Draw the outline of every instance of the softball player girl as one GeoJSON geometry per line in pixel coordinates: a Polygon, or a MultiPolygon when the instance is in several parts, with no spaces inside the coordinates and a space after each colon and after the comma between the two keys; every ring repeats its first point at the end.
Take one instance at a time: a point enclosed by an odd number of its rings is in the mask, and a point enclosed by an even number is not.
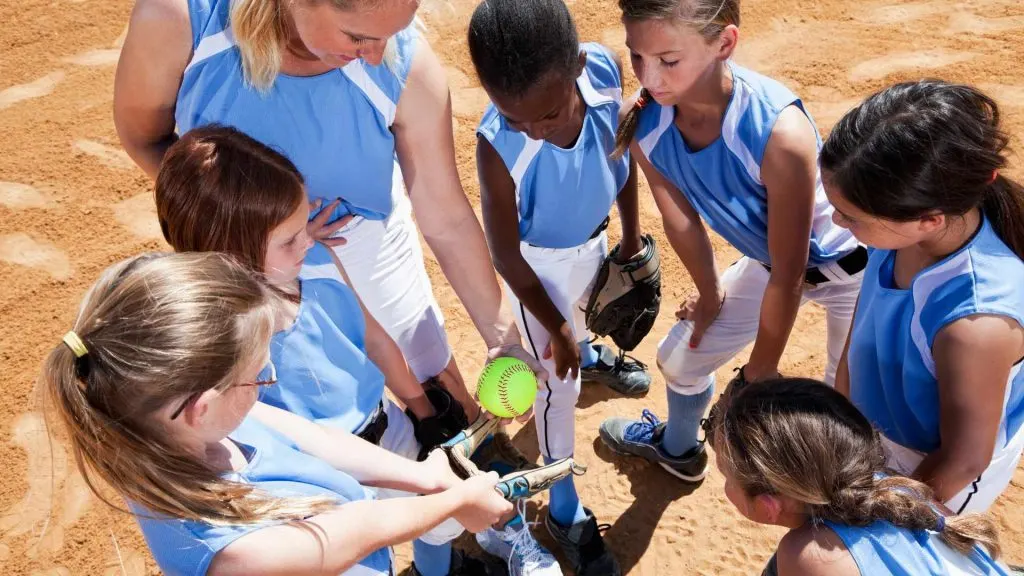
{"type": "Polygon", "coordinates": [[[141,0],[135,6],[118,69],[115,87],[115,123],[126,151],[154,179],[164,154],[180,133],[211,123],[227,124],[284,153],[302,172],[311,199],[321,201],[321,215],[311,224],[315,238],[332,244],[368,309],[399,345],[420,382],[444,372],[457,384],[451,389],[473,419],[479,410],[457,370],[425,269],[412,210],[424,236],[483,337],[490,355],[516,355],[536,365],[523,348],[512,318],[504,311],[480,226],[462,190],[455,165],[449,95],[441,64],[412,26],[418,2],[359,0],[141,0]]]}
{"type": "MultiPolygon", "coordinates": [[[[366,312],[328,248],[312,241],[306,233],[309,209],[300,173],[286,158],[235,129],[209,126],[190,131],[169,148],[157,179],[155,195],[161,227],[171,247],[180,252],[225,251],[267,278],[294,302],[270,343],[271,361],[280,384],[265,390],[260,400],[320,424],[350,432],[399,455],[416,460],[422,449],[415,432],[427,442],[427,431],[442,419],[409,369],[398,347],[372,316],[366,312]],[[408,408],[408,415],[385,395],[385,386],[408,408]]],[[[472,573],[486,570],[480,562],[453,552],[449,542],[463,531],[450,522],[414,543],[415,568],[424,573],[472,573]]]]}
{"type": "Polygon", "coordinates": [[[136,257],[108,268],[85,297],[74,327],[48,356],[42,378],[51,416],[66,428],[81,472],[93,487],[98,479],[119,492],[135,515],[160,568],[167,575],[300,574],[391,575],[394,569],[390,545],[417,537],[451,516],[470,529],[482,529],[512,508],[494,489],[496,474],[458,482],[441,454],[420,464],[387,452],[337,428],[323,427],[293,414],[256,402],[259,388],[274,383],[259,376],[267,362],[267,349],[283,304],[280,294],[222,254],[162,254],[136,257]],[[378,501],[360,484],[433,495],[378,501]]]}
{"type": "Polygon", "coordinates": [[[634,70],[643,87],[634,107],[620,128],[619,151],[629,147],[646,175],[663,218],[667,237],[696,284],[698,296],[680,307],[677,323],[659,345],[657,362],[668,384],[669,418],[664,424],[648,410],[639,421],[612,418],[601,425],[601,437],[614,451],[644,456],[684,481],[699,482],[707,473],[707,454],[697,435],[699,423],[714,393],[715,371],[753,341],[753,350],[741,374],[749,382],[775,377],[799,308],[805,301],[815,301],[827,310],[828,333],[826,382],[832,383],[854,310],[866,253],[851,234],[831,222],[832,209],[823,192],[816,160],[821,140],[801,101],[780,83],[734,64],[730,59],[738,42],[739,0],[620,0],[634,70]],[[705,223],[741,252],[742,258],[719,276],[705,223]]]}
{"type": "Polygon", "coordinates": [[[870,422],[841,394],[817,381],[801,379],[784,379],[753,384],[719,401],[724,405],[707,429],[716,453],[717,466],[725,479],[725,495],[742,515],[757,523],[788,528],[762,576],[924,576],[971,575],[1008,576],[1007,568],[996,561],[1001,548],[994,520],[983,515],[954,516],[933,498],[932,489],[918,481],[892,474],[887,470],[885,450],[870,422]]]}
{"type": "MultiPolygon", "coordinates": [[[[621,106],[621,70],[615,54],[603,46],[591,43],[580,45],[571,15],[562,0],[489,0],[479,5],[471,18],[468,40],[473,64],[492,102],[479,125],[477,153],[485,227],[495,265],[504,280],[520,332],[526,336],[528,347],[548,371],[549,377],[538,395],[535,410],[540,449],[546,463],[574,454],[575,408],[580,390],[580,371],[603,371],[613,388],[627,394],[645,394],[651,381],[643,365],[590,344],[582,312],[598,271],[607,254],[606,225],[611,204],[618,202],[623,232],[620,252],[626,259],[641,251],[636,181],[629,157],[611,159],[621,106]]],[[[580,501],[570,477],[552,487],[547,527],[564,549],[578,574],[619,574],[616,560],[604,546],[594,516],[580,501]]],[[[481,544],[490,551],[503,547],[481,535],[481,544]]]]}
{"type": "Polygon", "coordinates": [[[873,95],[838,122],[823,149],[821,158],[826,190],[835,210],[835,220],[873,249],[870,257],[846,355],[836,384],[883,434],[891,467],[928,484],[955,513],[987,510],[1008,485],[1024,450],[1024,377],[1021,373],[1024,338],[1024,188],[998,172],[1008,163],[1004,151],[1009,138],[1000,129],[997,104],[974,88],[935,81],[899,84],[873,95]]]}

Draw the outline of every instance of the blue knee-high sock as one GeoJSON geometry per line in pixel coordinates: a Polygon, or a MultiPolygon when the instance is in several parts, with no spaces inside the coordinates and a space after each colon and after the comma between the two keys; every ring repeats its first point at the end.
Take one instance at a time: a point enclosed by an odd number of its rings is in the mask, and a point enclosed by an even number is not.
{"type": "MultiPolygon", "coordinates": [[[[550,512],[555,521],[562,526],[570,526],[585,519],[586,515],[574,484],[572,475],[557,482],[550,488],[549,507],[550,512]]],[[[545,457],[543,461],[547,464],[555,463],[555,459],[545,457]]]]}
{"type": "Polygon", "coordinates": [[[581,368],[588,368],[596,364],[600,358],[599,352],[591,342],[586,340],[578,343],[581,360],[581,368]]]}
{"type": "Polygon", "coordinates": [[[714,385],[707,387],[705,391],[694,395],[683,395],[668,389],[668,395],[669,415],[662,441],[662,447],[670,456],[682,456],[698,445],[698,431],[702,417],[714,394],[714,385]]]}
{"type": "Polygon", "coordinates": [[[415,540],[413,544],[414,562],[417,571],[424,576],[447,576],[451,568],[452,543],[447,543],[440,545],[434,545],[428,544],[420,540],[415,540]]]}

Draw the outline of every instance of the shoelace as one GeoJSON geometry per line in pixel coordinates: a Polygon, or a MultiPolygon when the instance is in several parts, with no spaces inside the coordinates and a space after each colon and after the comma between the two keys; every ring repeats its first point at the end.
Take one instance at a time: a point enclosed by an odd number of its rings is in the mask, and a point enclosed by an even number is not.
{"type": "Polygon", "coordinates": [[[523,526],[511,542],[511,551],[507,562],[507,566],[510,576],[519,576],[522,572],[513,569],[513,560],[518,550],[522,557],[522,566],[538,560],[545,552],[533,536],[531,531],[533,527],[538,525],[538,522],[526,522],[526,516],[525,499],[522,499],[517,502],[516,509],[523,522],[523,526]]]}
{"type": "Polygon", "coordinates": [[[648,366],[633,356],[627,354],[624,350],[620,350],[615,362],[615,366],[616,370],[633,371],[646,371],[648,366]],[[626,363],[627,359],[633,362],[631,363],[626,363]]]}
{"type": "Polygon", "coordinates": [[[644,409],[640,421],[634,422],[628,425],[624,431],[624,438],[629,441],[634,442],[638,442],[651,443],[655,429],[661,424],[660,420],[654,413],[647,409],[644,409]]]}

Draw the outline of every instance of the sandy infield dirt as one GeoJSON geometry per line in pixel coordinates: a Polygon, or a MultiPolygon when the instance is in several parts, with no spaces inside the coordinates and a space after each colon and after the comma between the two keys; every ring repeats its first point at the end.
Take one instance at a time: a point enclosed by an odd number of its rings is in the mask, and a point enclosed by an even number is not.
{"type": "MultiPolygon", "coordinates": [[[[125,0],[24,0],[0,2],[0,198],[0,372],[4,390],[0,411],[0,573],[16,575],[131,575],[159,573],[133,520],[93,499],[61,443],[49,443],[33,389],[41,361],[71,324],[79,297],[104,266],[142,251],[165,249],[154,217],[150,182],[119,147],[111,116],[113,75],[132,2],[125,0]]],[[[890,2],[839,0],[747,0],[738,62],[781,80],[803,97],[823,132],[861,98],[893,81],[931,76],[981,85],[1001,102],[1010,132],[1024,138],[1024,4],[1016,0],[890,2]]],[[[601,387],[586,387],[579,403],[576,457],[591,468],[578,485],[584,501],[610,529],[604,535],[628,574],[746,575],[759,573],[783,531],[754,525],[740,517],[727,502],[717,470],[694,491],[640,460],[614,457],[597,441],[597,426],[607,416],[637,416],[645,406],[665,415],[664,380],[656,373],[652,391],[646,399],[620,399],[601,387]]],[[[423,9],[433,47],[445,62],[452,91],[459,165],[466,190],[476,206],[479,196],[474,167],[474,130],[487,100],[474,75],[464,43],[464,29],[474,1],[456,0],[423,9]]],[[[483,344],[432,258],[427,264],[462,371],[474,381],[483,364],[483,344]]],[[[819,376],[824,366],[824,315],[812,304],[802,311],[781,368],[789,375],[819,376]]],[[[624,35],[612,0],[569,0],[583,40],[601,41],[625,55],[624,35]]],[[[1024,565],[1024,467],[993,510],[1001,528],[1006,560],[1024,565]]],[[[653,368],[657,340],[670,328],[675,307],[693,287],[679,260],[663,247],[665,305],[654,332],[636,354],[653,368]]],[[[667,248],[654,204],[643,183],[642,224],[667,248]]],[[[537,455],[536,432],[531,425],[514,431],[516,444],[532,457],[537,455]]],[[[715,237],[716,253],[723,270],[738,254],[715,237]]],[[[546,498],[540,497],[528,505],[529,520],[538,520],[546,498]]],[[[723,383],[747,352],[719,371],[723,383]]],[[[409,561],[410,547],[397,549],[401,567],[409,561]]],[[[537,530],[542,542],[551,543],[543,529],[537,530]]]]}

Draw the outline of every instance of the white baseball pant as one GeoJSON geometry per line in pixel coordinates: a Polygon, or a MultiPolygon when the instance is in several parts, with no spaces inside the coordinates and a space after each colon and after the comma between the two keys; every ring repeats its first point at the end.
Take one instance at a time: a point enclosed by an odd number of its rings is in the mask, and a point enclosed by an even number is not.
{"type": "MultiPolygon", "coordinates": [[[[581,383],[579,375],[574,379],[569,373],[564,380],[557,377],[553,359],[543,359],[544,351],[551,339],[549,333],[515,295],[506,283],[505,288],[519,329],[524,339],[527,350],[537,358],[550,375],[547,381],[540,384],[535,406],[535,418],[541,454],[548,459],[559,459],[571,456],[574,450],[575,410],[581,383]]],[[[607,236],[603,233],[580,246],[564,249],[541,248],[521,242],[521,253],[538,277],[551,300],[572,327],[576,343],[588,338],[590,334],[586,327],[583,311],[601,265],[607,254],[607,236]]]]}
{"type": "MultiPolygon", "coordinates": [[[[715,371],[755,340],[759,324],[761,304],[770,274],[759,262],[744,256],[722,275],[721,283],[725,293],[725,300],[718,316],[705,333],[700,345],[695,349],[688,347],[694,324],[687,320],[677,322],[659,345],[657,361],[670,389],[682,395],[698,395],[715,383],[715,371]]],[[[827,266],[827,275],[836,279],[816,286],[805,285],[802,302],[815,301],[827,310],[827,347],[828,357],[825,380],[830,385],[834,382],[837,366],[846,342],[856,304],[863,272],[851,276],[834,264],[827,266]]]]}

